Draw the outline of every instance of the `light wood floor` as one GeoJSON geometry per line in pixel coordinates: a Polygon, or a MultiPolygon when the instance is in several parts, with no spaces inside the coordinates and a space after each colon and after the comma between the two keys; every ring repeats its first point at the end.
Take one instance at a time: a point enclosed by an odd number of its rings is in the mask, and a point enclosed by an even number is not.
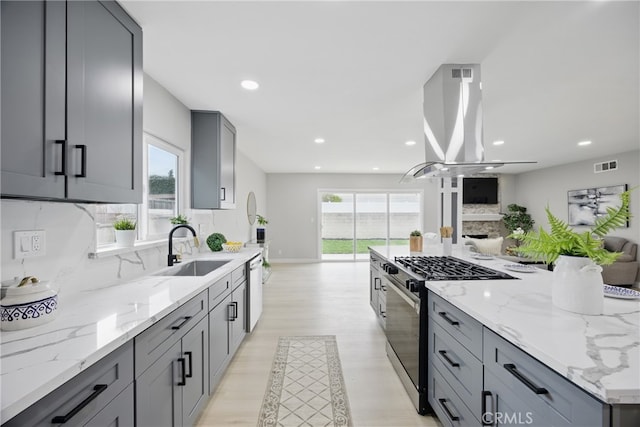
{"type": "Polygon", "coordinates": [[[386,356],[385,349],[385,337],[368,302],[369,263],[364,262],[349,263],[283,264],[273,266],[273,273],[264,288],[264,311],[256,328],[244,341],[201,417],[197,426],[256,426],[279,336],[312,335],[336,335],[353,421],[355,427],[384,426],[393,427],[416,426],[441,426],[435,418],[418,415],[386,356]]]}

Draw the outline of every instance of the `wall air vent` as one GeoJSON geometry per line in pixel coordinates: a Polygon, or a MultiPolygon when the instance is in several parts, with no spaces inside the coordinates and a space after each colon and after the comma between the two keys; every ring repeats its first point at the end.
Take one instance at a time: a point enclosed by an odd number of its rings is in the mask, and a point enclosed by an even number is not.
{"type": "Polygon", "coordinates": [[[461,78],[461,69],[459,68],[455,68],[451,70],[452,72],[452,78],[461,78]]]}
{"type": "Polygon", "coordinates": [[[616,160],[612,160],[603,162],[595,163],[594,166],[594,173],[599,173],[612,171],[618,169],[618,161],[616,160]]]}

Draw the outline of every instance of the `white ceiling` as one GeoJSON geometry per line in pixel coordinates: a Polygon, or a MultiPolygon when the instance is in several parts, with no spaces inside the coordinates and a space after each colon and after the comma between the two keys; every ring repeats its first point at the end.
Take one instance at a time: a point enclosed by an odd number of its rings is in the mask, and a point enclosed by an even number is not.
{"type": "Polygon", "coordinates": [[[221,110],[238,128],[238,148],[267,173],[290,172],[372,173],[372,167],[379,167],[379,173],[402,173],[424,160],[424,138],[422,132],[422,87],[441,63],[480,63],[482,67],[485,148],[487,160],[537,160],[536,166],[507,166],[497,171],[513,173],[637,149],[640,145],[640,3],[636,1],[545,2],[424,1],[402,2],[293,1],[281,2],[257,1],[125,1],[121,2],[144,29],[144,70],[191,109],[221,110]],[[261,85],[258,91],[248,92],[239,86],[241,79],[256,79],[261,85]],[[594,141],[589,147],[576,147],[577,142],[587,139],[594,141]],[[413,148],[403,145],[410,138],[419,142],[413,148]],[[506,142],[498,148],[490,143],[498,138],[506,142]],[[315,137],[326,138],[326,144],[314,144],[315,137]]]}

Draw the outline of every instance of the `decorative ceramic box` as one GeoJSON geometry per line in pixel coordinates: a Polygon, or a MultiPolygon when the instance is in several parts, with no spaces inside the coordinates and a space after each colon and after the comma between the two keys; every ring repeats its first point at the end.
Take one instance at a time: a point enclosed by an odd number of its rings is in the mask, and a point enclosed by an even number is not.
{"type": "Polygon", "coordinates": [[[0,329],[10,331],[24,329],[34,327],[48,322],[54,319],[57,313],[58,301],[57,291],[52,288],[48,281],[33,283],[30,282],[25,285],[21,286],[14,285],[3,287],[2,293],[3,295],[0,301],[0,329]]]}

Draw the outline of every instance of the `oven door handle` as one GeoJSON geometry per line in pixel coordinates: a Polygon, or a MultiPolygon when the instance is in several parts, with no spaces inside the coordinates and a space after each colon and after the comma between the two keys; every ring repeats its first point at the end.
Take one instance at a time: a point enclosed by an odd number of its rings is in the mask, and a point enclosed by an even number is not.
{"type": "Polygon", "coordinates": [[[396,293],[406,302],[413,307],[417,312],[419,305],[419,301],[415,301],[401,291],[393,282],[389,281],[390,285],[391,286],[387,286],[387,289],[391,289],[396,293]]]}

